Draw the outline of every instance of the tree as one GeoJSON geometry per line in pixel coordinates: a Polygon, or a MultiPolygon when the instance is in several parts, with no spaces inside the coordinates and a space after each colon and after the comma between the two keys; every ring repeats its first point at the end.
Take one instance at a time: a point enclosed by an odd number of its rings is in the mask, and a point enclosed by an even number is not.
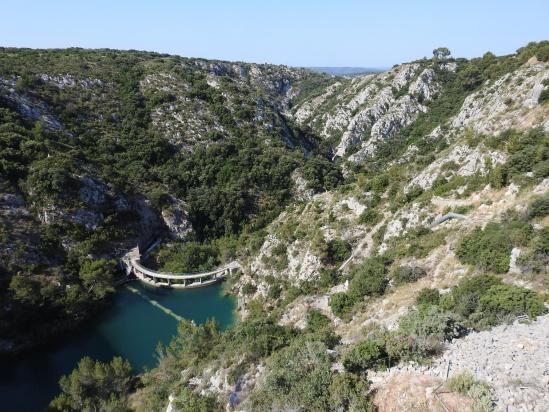
{"type": "Polygon", "coordinates": [[[440,47],[433,50],[433,55],[434,59],[439,60],[441,60],[445,59],[450,56],[451,53],[449,49],[445,47],[440,47]]]}
{"type": "Polygon", "coordinates": [[[129,411],[127,400],[131,390],[133,381],[132,368],[128,360],[115,356],[110,363],[103,363],[84,356],[79,362],[77,367],[68,375],[63,375],[59,382],[61,393],[50,404],[50,410],[57,411],[115,411],[120,412],[129,411]]]}
{"type": "Polygon", "coordinates": [[[365,296],[378,296],[383,294],[388,284],[388,280],[386,276],[386,269],[384,259],[375,257],[368,259],[361,265],[352,270],[353,277],[349,286],[349,294],[353,297],[359,299],[365,296]]]}
{"type": "Polygon", "coordinates": [[[29,276],[21,275],[17,275],[12,277],[9,285],[9,289],[12,293],[14,298],[19,301],[33,305],[40,301],[40,295],[39,290],[36,283],[29,276]]]}
{"type": "Polygon", "coordinates": [[[360,373],[364,373],[369,369],[376,369],[385,365],[387,356],[384,343],[381,339],[368,338],[368,340],[361,342],[352,348],[345,356],[343,362],[345,369],[349,372],[360,374],[360,373]]]}
{"type": "Polygon", "coordinates": [[[87,260],[80,266],[79,276],[83,286],[87,289],[88,293],[96,299],[102,299],[107,295],[114,292],[113,281],[116,268],[116,262],[113,260],[99,259],[97,260],[87,260]]]}
{"type": "Polygon", "coordinates": [[[353,306],[355,301],[349,294],[343,292],[339,292],[334,294],[330,297],[329,304],[332,311],[335,316],[342,318],[346,316],[351,310],[353,306]]]}

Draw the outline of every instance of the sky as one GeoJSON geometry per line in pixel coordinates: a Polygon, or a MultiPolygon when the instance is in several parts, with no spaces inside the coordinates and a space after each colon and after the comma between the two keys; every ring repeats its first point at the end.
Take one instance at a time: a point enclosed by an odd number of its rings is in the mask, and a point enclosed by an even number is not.
{"type": "Polygon", "coordinates": [[[0,46],[44,48],[80,47],[146,50],[185,56],[300,66],[345,66],[386,68],[395,64],[431,55],[433,48],[447,46],[455,57],[476,57],[490,51],[498,55],[512,53],[529,42],[549,39],[549,0],[378,0],[340,0],[336,1],[318,0],[194,0],[131,0],[64,1],[58,0],[1,0],[0,46]]]}

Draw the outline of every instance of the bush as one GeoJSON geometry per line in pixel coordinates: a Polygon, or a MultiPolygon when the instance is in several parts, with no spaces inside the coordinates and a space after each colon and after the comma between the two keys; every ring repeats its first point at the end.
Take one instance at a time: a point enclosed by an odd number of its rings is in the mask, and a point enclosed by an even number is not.
{"type": "Polygon", "coordinates": [[[327,354],[327,347],[320,342],[303,339],[297,339],[289,346],[278,351],[269,359],[266,378],[262,387],[251,396],[251,410],[329,410],[329,388],[331,381],[331,362],[327,354]]]}
{"type": "Polygon", "coordinates": [[[383,294],[388,284],[388,280],[386,274],[385,260],[382,258],[376,257],[368,259],[361,265],[353,269],[351,273],[352,277],[349,287],[349,294],[355,298],[361,298],[364,296],[378,296],[383,294]]]}
{"type": "Polygon", "coordinates": [[[499,223],[492,222],[488,224],[485,229],[477,228],[470,234],[464,237],[458,247],[456,254],[461,262],[477,266],[481,270],[499,273],[505,273],[509,270],[510,256],[511,251],[514,246],[524,245],[531,236],[532,228],[528,223],[516,220],[499,223]]]}
{"type": "Polygon", "coordinates": [[[427,305],[429,306],[421,306],[402,317],[399,322],[399,333],[413,337],[419,337],[424,338],[431,337],[435,337],[441,341],[447,341],[460,336],[463,331],[463,327],[452,313],[444,310],[437,306],[427,305]]]}
{"type": "Polygon", "coordinates": [[[376,409],[369,396],[369,384],[367,380],[361,377],[351,373],[344,372],[338,374],[333,377],[329,390],[330,394],[330,406],[329,410],[336,411],[355,411],[374,412],[376,409]]]}
{"type": "Polygon", "coordinates": [[[426,271],[422,268],[417,266],[412,267],[408,266],[399,266],[393,272],[391,277],[397,286],[401,284],[414,282],[418,280],[426,275],[426,271]]]}
{"type": "Polygon", "coordinates": [[[520,254],[519,262],[524,272],[545,273],[549,271],[549,228],[544,228],[536,232],[536,235],[530,243],[530,250],[520,254]]]}
{"type": "Polygon", "coordinates": [[[411,202],[412,201],[418,197],[423,193],[423,189],[421,186],[415,185],[413,186],[412,186],[406,194],[406,200],[407,202],[411,202]]]}
{"type": "Polygon", "coordinates": [[[110,363],[105,363],[86,357],[79,361],[78,366],[68,375],[63,376],[59,382],[61,393],[50,404],[50,409],[54,411],[110,410],[123,411],[129,411],[127,404],[133,381],[132,370],[129,362],[119,357],[114,357],[110,363]]]}
{"type": "Polygon", "coordinates": [[[171,272],[180,272],[185,273],[209,270],[220,264],[218,248],[211,244],[204,244],[196,242],[177,243],[174,247],[160,251],[158,255],[158,260],[164,262],[161,269],[162,271],[171,272]]]}
{"type": "Polygon", "coordinates": [[[544,89],[540,94],[538,98],[538,102],[540,105],[545,103],[545,102],[549,101],[549,89],[544,89]]]}
{"type": "Polygon", "coordinates": [[[501,284],[493,286],[486,291],[480,298],[478,308],[471,317],[478,325],[485,326],[494,326],[508,320],[512,320],[517,316],[526,315],[533,319],[547,312],[542,298],[535,292],[518,286],[501,284]]]}
{"type": "Polygon", "coordinates": [[[492,390],[488,383],[477,381],[470,372],[466,371],[449,378],[445,385],[449,390],[469,396],[473,401],[473,411],[478,412],[488,412],[493,409],[492,394],[492,390]]]}
{"type": "Polygon", "coordinates": [[[174,396],[173,405],[178,412],[193,412],[197,411],[204,412],[220,410],[223,408],[219,405],[214,395],[201,395],[195,392],[191,389],[187,387],[183,387],[175,397],[174,396]]]}
{"type": "Polygon", "coordinates": [[[330,325],[330,320],[317,309],[310,309],[307,314],[307,326],[310,331],[316,332],[322,330],[326,328],[330,325]]]}
{"type": "Polygon", "coordinates": [[[534,175],[539,178],[544,178],[548,176],[549,176],[549,160],[545,160],[536,164],[533,169],[534,175]]]}
{"type": "Polygon", "coordinates": [[[502,284],[501,280],[494,276],[486,275],[480,275],[462,280],[450,293],[441,297],[440,306],[463,317],[472,328],[482,329],[500,324],[506,321],[512,321],[516,316],[525,315],[534,318],[546,312],[543,300],[536,292],[517,286],[502,284]]]}
{"type": "Polygon", "coordinates": [[[351,247],[349,243],[341,239],[335,238],[326,243],[325,249],[321,252],[321,259],[324,264],[332,265],[336,265],[341,263],[350,255],[351,251],[351,247]]]}
{"type": "Polygon", "coordinates": [[[339,292],[334,294],[330,297],[329,304],[333,314],[340,318],[346,318],[351,311],[354,305],[354,299],[348,294],[343,292],[339,292]]]}
{"type": "Polygon", "coordinates": [[[429,288],[422,288],[416,298],[416,305],[438,305],[440,300],[440,294],[438,290],[429,288]]]}
{"type": "Polygon", "coordinates": [[[388,355],[385,349],[385,345],[384,341],[378,338],[372,338],[359,343],[352,348],[345,356],[343,360],[343,365],[346,371],[359,374],[365,373],[368,370],[375,370],[387,365],[387,359],[388,355]]]}
{"type": "Polygon", "coordinates": [[[530,204],[528,210],[529,216],[533,218],[538,217],[543,217],[549,215],[549,194],[545,194],[545,195],[537,198],[530,204]]]}
{"type": "Polygon", "coordinates": [[[479,275],[463,279],[456,287],[455,285],[450,294],[445,295],[441,301],[441,306],[444,308],[452,311],[463,317],[468,318],[477,308],[480,298],[490,287],[501,284],[500,278],[490,275],[479,275]]]}
{"type": "Polygon", "coordinates": [[[254,284],[250,283],[247,283],[243,285],[242,289],[242,293],[246,295],[250,295],[254,294],[257,290],[257,288],[254,284]]]}
{"type": "Polygon", "coordinates": [[[319,157],[315,157],[308,160],[302,170],[304,176],[308,183],[308,187],[316,191],[331,190],[337,187],[339,183],[343,180],[343,177],[340,169],[330,161],[319,157]]]}
{"type": "Polygon", "coordinates": [[[280,297],[282,290],[282,289],[281,285],[277,284],[272,284],[274,285],[270,285],[270,286],[267,293],[267,297],[271,299],[277,299],[280,297]]]}
{"type": "Polygon", "coordinates": [[[103,259],[99,259],[95,260],[88,260],[84,261],[79,270],[79,277],[84,287],[88,290],[88,294],[95,299],[102,299],[115,291],[113,284],[114,276],[116,272],[116,261],[103,259]]]}
{"type": "Polygon", "coordinates": [[[372,226],[376,224],[381,220],[382,216],[382,215],[375,210],[371,208],[366,208],[360,215],[358,220],[360,224],[363,224],[368,226],[372,226]]]}

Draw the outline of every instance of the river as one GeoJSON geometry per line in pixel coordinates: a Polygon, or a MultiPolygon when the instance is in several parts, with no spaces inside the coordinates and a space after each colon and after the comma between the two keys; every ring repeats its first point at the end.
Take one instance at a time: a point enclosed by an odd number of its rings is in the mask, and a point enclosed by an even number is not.
{"type": "Polygon", "coordinates": [[[214,317],[224,329],[233,322],[234,302],[232,298],[223,296],[221,284],[204,288],[188,290],[178,290],[146,287],[135,281],[128,285],[120,287],[112,306],[96,321],[88,325],[86,330],[71,334],[64,340],[46,347],[39,348],[28,354],[12,360],[3,362],[0,375],[0,410],[4,412],[42,411],[58,392],[58,381],[61,376],[70,372],[85,355],[105,362],[117,355],[127,358],[137,372],[154,367],[156,363],[154,352],[158,342],[167,343],[176,332],[178,316],[194,320],[198,325],[210,317],[214,317]]]}

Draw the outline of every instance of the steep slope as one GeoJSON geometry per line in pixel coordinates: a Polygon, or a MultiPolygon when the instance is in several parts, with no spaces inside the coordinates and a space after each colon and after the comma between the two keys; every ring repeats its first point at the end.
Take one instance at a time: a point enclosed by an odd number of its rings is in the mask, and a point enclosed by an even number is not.
{"type": "MultiPolygon", "coordinates": [[[[156,380],[172,369],[168,366],[175,358],[183,361],[184,378],[171,378],[195,388],[195,393],[216,397],[223,404],[229,400],[245,410],[316,408],[320,409],[363,410],[370,406],[357,403],[369,395],[366,374],[384,364],[421,360],[444,353],[445,343],[470,331],[485,329],[528,312],[532,318],[547,311],[541,298],[531,290],[547,292],[547,212],[538,212],[548,201],[547,155],[549,106],[546,99],[549,73],[546,43],[532,44],[513,55],[498,58],[488,53],[481,59],[420,61],[396,67],[386,73],[349,79],[315,87],[304,100],[296,99],[289,112],[296,122],[333,145],[335,157],[345,170],[345,180],[336,189],[311,191],[313,177],[299,170],[293,175],[296,200],[268,226],[262,245],[239,255],[244,270],[239,278],[229,282],[239,297],[240,328],[210,345],[213,360],[200,363],[189,358],[191,345],[176,355],[167,353],[161,365],[146,378],[156,380]],[[269,339],[274,329],[284,349],[266,347],[259,356],[245,335],[252,328],[257,339],[269,339]],[[475,282],[495,282],[494,288],[480,287],[491,296],[469,296],[475,282]],[[515,299],[538,309],[526,312],[510,303],[515,299]],[[417,295],[435,296],[429,303],[416,304],[417,295]],[[477,300],[496,302],[489,313],[477,300]],[[468,310],[461,308],[458,301],[472,299],[468,310]],[[289,339],[285,333],[297,333],[297,337],[289,339]],[[340,397],[342,392],[350,394],[344,401],[340,397]],[[231,341],[231,351],[222,348],[231,341]],[[322,379],[330,374],[331,384],[322,379]]],[[[400,383],[407,405],[421,405],[431,410],[443,410],[433,391],[441,381],[426,375],[407,380],[404,368],[392,371],[393,384],[400,383]],[[416,394],[403,386],[408,381],[425,386],[426,393],[416,394]]],[[[375,388],[381,395],[373,399],[381,410],[398,410],[398,399],[391,400],[391,382],[385,380],[375,388]]],[[[439,396],[455,409],[476,408],[480,398],[455,393],[439,396]]],[[[139,409],[144,395],[160,389],[153,383],[137,396],[139,409]]],[[[497,397],[496,408],[506,407],[507,397],[497,397]]],[[[540,410],[547,406],[544,399],[531,400],[540,410]]],[[[513,363],[511,351],[499,361],[513,363]]],[[[190,400],[187,393],[171,399],[190,400]]],[[[479,378],[485,378],[481,370],[472,371],[479,378]]],[[[444,356],[452,357],[453,345],[444,356]]]]}
{"type": "Polygon", "coordinates": [[[319,140],[303,133],[284,116],[292,98],[300,93],[302,83],[330,81],[328,77],[286,67],[190,59],[144,52],[120,52],[112,50],[35,50],[2,48],[0,52],[0,152],[3,206],[2,250],[15,252],[2,254],[2,328],[0,335],[5,347],[14,349],[40,342],[52,332],[51,323],[67,327],[79,322],[109,296],[118,275],[109,259],[120,257],[128,249],[158,233],[167,232],[172,238],[208,240],[239,234],[247,224],[256,229],[264,226],[289,199],[290,173],[318,151],[319,140]],[[83,271],[89,261],[98,262],[110,273],[103,279],[90,279],[83,271]],[[36,328],[26,327],[30,324],[43,325],[36,328]],[[42,311],[33,310],[39,304],[42,311]]]}
{"type": "MultiPolygon", "coordinates": [[[[294,410],[390,410],[403,399],[390,399],[391,388],[399,388],[409,406],[441,409],[435,389],[440,379],[404,366],[442,356],[451,359],[463,336],[517,320],[532,320],[547,313],[549,188],[549,42],[532,43],[509,56],[497,57],[490,53],[473,60],[434,57],[396,66],[387,72],[346,79],[284,67],[210,61],[136,52],[66,50],[46,51],[3,49],[0,55],[0,101],[2,156],[2,245],[18,253],[2,253],[2,294],[10,302],[2,308],[4,319],[22,319],[40,304],[46,322],[66,318],[79,319],[108,296],[117,278],[110,259],[142,238],[163,230],[172,236],[154,257],[156,264],[186,267],[237,258],[243,270],[228,281],[227,288],[238,297],[239,322],[223,334],[212,321],[200,326],[185,321],[169,346],[160,350],[158,367],[140,376],[142,386],[125,401],[135,410],[183,410],[191,404],[195,409],[294,410]],[[388,380],[370,388],[370,380],[383,368],[392,368],[388,380]],[[205,261],[181,262],[182,250],[196,251],[205,261]],[[414,382],[426,389],[416,397],[412,388],[414,382]]],[[[491,405],[489,385],[469,381],[467,388],[442,397],[464,408],[491,405]]],[[[2,349],[11,350],[27,338],[17,322],[4,323],[2,349]]],[[[512,351],[505,351],[503,361],[513,364],[512,351]]],[[[546,399],[536,399],[537,409],[547,407],[546,399]]],[[[502,409],[506,400],[501,396],[495,406],[502,409]]],[[[525,353],[524,362],[536,360],[525,353]]]]}

